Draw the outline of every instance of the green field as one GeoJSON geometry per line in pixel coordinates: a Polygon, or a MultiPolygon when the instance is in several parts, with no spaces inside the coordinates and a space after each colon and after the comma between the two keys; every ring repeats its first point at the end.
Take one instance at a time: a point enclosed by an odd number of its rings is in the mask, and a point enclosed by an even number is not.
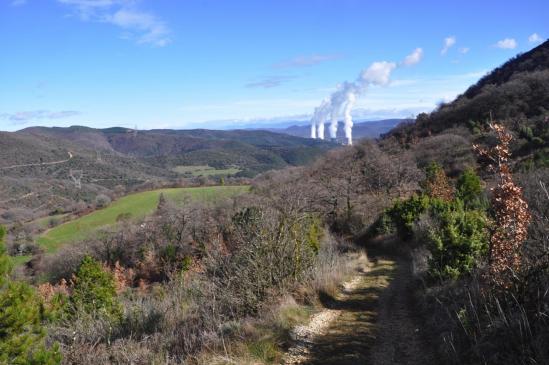
{"type": "Polygon", "coordinates": [[[167,200],[178,202],[182,202],[186,198],[197,201],[212,202],[222,198],[233,196],[249,190],[249,186],[217,186],[213,187],[179,188],[163,189],[133,194],[126,196],[115,201],[107,207],[58,226],[47,231],[37,238],[37,243],[44,248],[46,252],[53,252],[63,245],[69,243],[81,240],[88,237],[94,232],[101,228],[115,225],[117,218],[122,214],[131,214],[131,219],[140,219],[154,212],[157,206],[160,193],[163,193],[167,200]]]}
{"type": "Polygon", "coordinates": [[[194,166],[176,166],[171,170],[180,174],[190,174],[197,177],[200,176],[222,176],[233,175],[243,170],[236,168],[220,169],[216,169],[213,167],[206,165],[198,165],[194,166]]]}

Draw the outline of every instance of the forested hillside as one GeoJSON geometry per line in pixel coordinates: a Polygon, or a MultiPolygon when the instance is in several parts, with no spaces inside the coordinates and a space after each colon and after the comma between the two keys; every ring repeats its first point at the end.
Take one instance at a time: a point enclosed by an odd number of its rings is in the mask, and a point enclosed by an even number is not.
{"type": "Polygon", "coordinates": [[[512,131],[515,137],[511,146],[514,159],[518,160],[515,168],[527,169],[542,166],[549,166],[549,120],[547,116],[549,101],[549,41],[546,42],[531,50],[515,57],[486,75],[450,103],[442,104],[433,112],[428,114],[420,114],[414,124],[404,125],[386,134],[384,138],[395,138],[402,144],[414,145],[418,143],[425,143],[426,137],[438,135],[456,135],[470,142],[478,143],[483,141],[490,121],[499,121],[512,131]]]}
{"type": "Polygon", "coordinates": [[[0,222],[30,221],[37,217],[64,212],[84,211],[93,207],[98,196],[108,196],[111,200],[133,191],[165,186],[217,184],[221,179],[241,182],[264,171],[309,163],[335,145],[327,142],[317,141],[264,131],[157,130],[145,131],[135,131],[124,128],[95,129],[79,126],[66,128],[52,128],[34,127],[12,133],[0,132],[0,183],[0,222]],[[71,174],[80,176],[80,189],[71,178],[71,174]]]}

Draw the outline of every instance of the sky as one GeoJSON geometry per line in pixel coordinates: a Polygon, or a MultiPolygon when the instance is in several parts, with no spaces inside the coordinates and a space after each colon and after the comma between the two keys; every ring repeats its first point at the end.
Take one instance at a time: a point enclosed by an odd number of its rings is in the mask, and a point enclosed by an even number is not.
{"type": "Polygon", "coordinates": [[[395,65],[387,82],[371,85],[359,95],[352,114],[355,119],[371,120],[396,117],[408,117],[433,109],[439,102],[450,101],[487,72],[512,57],[538,45],[549,36],[549,0],[495,1],[468,1],[272,0],[0,0],[0,130],[12,131],[35,125],[52,126],[85,125],[98,128],[116,126],[144,129],[163,128],[226,128],[266,125],[292,120],[309,120],[316,107],[345,81],[353,81],[374,62],[385,61],[395,65]]]}

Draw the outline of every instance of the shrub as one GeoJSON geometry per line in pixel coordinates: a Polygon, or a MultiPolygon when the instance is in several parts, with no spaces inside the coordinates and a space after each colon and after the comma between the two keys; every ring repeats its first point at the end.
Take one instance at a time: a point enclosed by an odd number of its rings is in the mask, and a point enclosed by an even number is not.
{"type": "Polygon", "coordinates": [[[427,195],[433,198],[436,198],[448,201],[452,200],[454,196],[454,192],[442,167],[436,162],[432,162],[426,169],[426,179],[424,183],[424,189],[427,195]]]}
{"type": "Polygon", "coordinates": [[[492,206],[494,212],[495,228],[490,241],[490,273],[495,284],[505,287],[509,285],[511,279],[520,268],[521,264],[521,246],[526,241],[528,234],[528,229],[531,219],[531,215],[528,206],[522,195],[522,188],[515,184],[508,161],[511,155],[509,145],[513,137],[506,128],[498,124],[491,124],[490,128],[496,133],[498,144],[493,148],[485,149],[475,146],[479,154],[489,160],[491,169],[495,171],[497,186],[493,189],[492,206]]]}
{"type": "Polygon", "coordinates": [[[116,218],[116,222],[127,222],[132,218],[132,214],[129,212],[125,212],[118,214],[116,218]]]}
{"type": "Polygon", "coordinates": [[[487,252],[488,244],[487,218],[483,212],[478,210],[466,210],[461,202],[457,201],[438,209],[433,209],[432,214],[435,221],[435,227],[430,229],[427,236],[427,247],[432,255],[429,261],[429,273],[434,277],[442,279],[455,279],[464,274],[469,273],[476,265],[477,259],[487,252]]]}
{"type": "Polygon", "coordinates": [[[483,188],[481,179],[472,168],[468,168],[460,175],[456,183],[456,197],[463,201],[465,208],[470,209],[483,208],[487,205],[483,193],[483,188]]]}
{"type": "Polygon", "coordinates": [[[113,275],[102,268],[101,264],[89,256],[85,256],[74,278],[74,287],[70,299],[72,315],[77,315],[78,311],[93,315],[101,315],[114,320],[119,320],[122,313],[122,308],[116,296],[116,287],[113,275]]]}
{"type": "Polygon", "coordinates": [[[20,365],[26,364],[41,365],[49,365],[60,364],[61,358],[57,344],[49,348],[45,344],[45,330],[42,323],[45,319],[45,315],[41,301],[32,288],[27,284],[10,280],[9,275],[11,268],[10,259],[6,256],[3,241],[5,233],[4,227],[0,227],[0,349],[0,364],[5,365],[11,364],[20,365]]]}
{"type": "Polygon", "coordinates": [[[97,208],[102,208],[107,206],[111,203],[111,199],[106,195],[104,194],[100,194],[96,196],[95,200],[95,204],[97,208]]]}
{"type": "MultiPolygon", "coordinates": [[[[404,240],[410,240],[413,236],[413,232],[414,224],[422,213],[426,212],[430,205],[430,198],[425,195],[415,195],[406,200],[399,200],[390,208],[385,212],[394,226],[399,237],[404,240]]],[[[384,217],[384,224],[388,220],[384,217]]]]}

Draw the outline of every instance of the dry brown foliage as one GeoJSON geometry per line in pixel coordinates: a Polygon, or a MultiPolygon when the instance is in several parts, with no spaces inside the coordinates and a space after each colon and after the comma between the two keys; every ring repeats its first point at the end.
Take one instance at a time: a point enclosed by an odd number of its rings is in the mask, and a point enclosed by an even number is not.
{"type": "Polygon", "coordinates": [[[474,145],[475,150],[483,157],[487,158],[491,163],[490,168],[496,173],[497,184],[493,189],[492,206],[494,210],[495,225],[490,244],[490,273],[493,280],[496,284],[504,287],[508,286],[511,275],[520,270],[521,257],[520,252],[521,246],[527,238],[529,225],[531,217],[527,202],[523,199],[522,188],[514,183],[508,162],[510,155],[509,144],[513,137],[501,124],[490,124],[491,130],[495,132],[499,143],[492,148],[486,149],[474,145]]]}
{"type": "MultiPolygon", "coordinates": [[[[73,277],[68,281],[63,278],[57,284],[46,283],[40,284],[37,289],[39,294],[42,298],[48,307],[57,294],[60,294],[64,296],[70,296],[73,290],[75,281],[75,277],[73,273],[73,277]]],[[[123,292],[128,288],[131,288],[135,277],[134,271],[130,268],[123,268],[117,260],[115,264],[112,268],[105,263],[102,264],[104,270],[111,273],[113,275],[116,291],[119,294],[123,292]]],[[[146,286],[144,279],[142,284],[140,281],[140,285],[146,286]]]]}
{"type": "Polygon", "coordinates": [[[58,284],[53,285],[49,283],[40,284],[38,287],[38,292],[46,304],[49,305],[56,294],[61,294],[67,296],[72,292],[72,281],[68,282],[63,278],[58,284]]]}
{"type": "Polygon", "coordinates": [[[134,270],[130,268],[125,268],[120,265],[119,261],[116,261],[114,267],[112,268],[106,265],[103,265],[104,269],[109,272],[113,275],[116,291],[119,294],[123,292],[128,288],[132,288],[135,275],[134,270]]]}
{"type": "Polygon", "coordinates": [[[450,184],[446,175],[442,168],[437,170],[432,178],[426,181],[426,190],[429,196],[440,199],[445,201],[449,201],[453,200],[454,196],[454,189],[450,184]]]}

